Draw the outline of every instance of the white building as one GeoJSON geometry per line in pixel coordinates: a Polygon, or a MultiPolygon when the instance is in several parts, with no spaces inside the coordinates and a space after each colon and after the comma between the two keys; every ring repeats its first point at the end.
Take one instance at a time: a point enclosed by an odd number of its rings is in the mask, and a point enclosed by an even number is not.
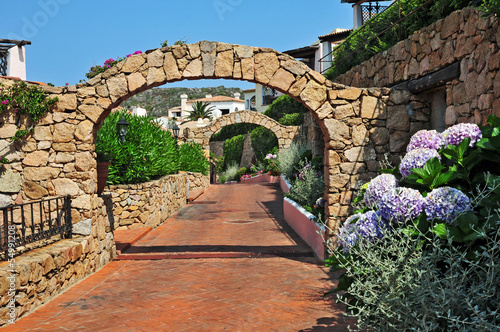
{"type": "Polygon", "coordinates": [[[193,109],[192,107],[194,103],[200,101],[204,103],[208,103],[211,105],[208,107],[213,107],[212,115],[214,119],[223,115],[245,109],[245,101],[240,98],[240,93],[235,93],[234,97],[220,96],[214,96],[208,95],[204,98],[197,99],[191,100],[187,100],[188,96],[185,94],[181,95],[181,106],[170,108],[168,112],[169,117],[174,117],[179,119],[187,117],[193,109]]]}
{"type": "Polygon", "coordinates": [[[132,110],[132,115],[137,116],[147,116],[147,110],[143,108],[139,107],[133,107],[132,110]]]}
{"type": "Polygon", "coordinates": [[[30,41],[20,40],[16,40],[0,39],[0,76],[18,77],[22,80],[26,80],[26,60],[25,45],[29,45],[32,43],[30,41]]]}

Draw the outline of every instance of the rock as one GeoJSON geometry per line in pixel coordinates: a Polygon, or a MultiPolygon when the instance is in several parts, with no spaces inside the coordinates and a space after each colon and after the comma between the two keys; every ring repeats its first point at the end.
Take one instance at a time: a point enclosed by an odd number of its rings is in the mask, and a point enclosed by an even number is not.
{"type": "Polygon", "coordinates": [[[391,131],[396,130],[405,131],[409,130],[410,126],[410,118],[406,109],[404,105],[400,105],[396,106],[387,106],[387,128],[391,131]]]}
{"type": "Polygon", "coordinates": [[[172,53],[166,53],[164,56],[164,61],[163,66],[166,76],[167,80],[176,80],[181,78],[181,74],[179,72],[178,68],[177,63],[172,53]]]}
{"type": "Polygon", "coordinates": [[[5,138],[9,138],[14,137],[14,136],[18,129],[16,125],[14,124],[2,124],[2,126],[0,126],[0,139],[5,138]]]}
{"type": "Polygon", "coordinates": [[[69,142],[74,138],[75,126],[75,125],[63,122],[62,123],[58,123],[54,125],[54,131],[53,136],[52,138],[54,142],[69,142]]]}
{"type": "Polygon", "coordinates": [[[83,209],[87,210],[91,210],[92,208],[91,196],[89,195],[81,195],[72,200],[71,204],[73,208],[83,209]]]}
{"type": "Polygon", "coordinates": [[[346,88],[344,89],[338,90],[336,91],[337,95],[337,98],[342,99],[353,100],[357,100],[361,94],[362,90],[358,88],[346,88]]]}
{"type": "Polygon", "coordinates": [[[121,69],[121,72],[126,73],[132,73],[138,70],[146,61],[146,60],[143,55],[144,54],[138,54],[130,56],[126,59],[125,63],[121,69]]]}
{"type": "Polygon", "coordinates": [[[37,140],[38,141],[51,141],[52,139],[52,134],[51,130],[49,126],[35,126],[33,134],[33,138],[37,140]]]}
{"type": "Polygon", "coordinates": [[[26,167],[24,170],[23,175],[25,180],[28,181],[40,181],[52,179],[56,178],[59,175],[60,171],[59,169],[50,167],[26,167]]]}
{"type": "MultiPolygon", "coordinates": [[[[128,86],[127,81],[124,74],[120,74],[122,75],[112,77],[106,81],[108,89],[112,102],[114,102],[120,98],[128,94],[128,86]]],[[[94,122],[98,121],[96,120],[98,119],[93,118],[88,117],[94,122]]],[[[93,111],[95,112],[89,112],[90,114],[94,114],[97,112],[93,111]]],[[[83,105],[79,107],[81,108],[83,105]]]]}
{"type": "Polygon", "coordinates": [[[183,73],[183,76],[187,78],[190,77],[201,77],[202,75],[202,61],[198,59],[195,59],[190,62],[185,69],[183,73]]]}
{"type": "Polygon", "coordinates": [[[77,106],[77,98],[76,94],[65,94],[61,95],[58,95],[58,101],[56,105],[56,111],[60,112],[64,112],[66,110],[76,110],[77,106]]]}
{"type": "Polygon", "coordinates": [[[24,192],[29,199],[36,200],[41,199],[41,198],[49,195],[48,190],[40,185],[34,182],[30,181],[26,181],[25,183],[24,181],[24,192]]]}
{"type": "Polygon", "coordinates": [[[75,235],[85,235],[83,236],[91,235],[91,223],[92,223],[91,219],[86,219],[72,225],[72,233],[75,235]]]}
{"type": "Polygon", "coordinates": [[[307,105],[311,109],[314,111],[318,109],[326,100],[327,96],[326,87],[323,85],[321,85],[313,80],[310,80],[307,84],[302,92],[300,93],[300,97],[303,103],[307,105]]]}
{"type": "Polygon", "coordinates": [[[78,153],[75,154],[75,166],[76,170],[81,171],[88,171],[92,169],[96,168],[96,161],[93,156],[91,152],[87,151],[86,152],[78,153]]]}
{"type": "Polygon", "coordinates": [[[46,166],[48,161],[49,153],[46,151],[35,151],[26,155],[22,162],[23,162],[24,165],[31,166],[46,166]]]}
{"type": "Polygon", "coordinates": [[[347,139],[350,137],[349,132],[349,128],[345,123],[338,120],[332,119],[325,119],[324,122],[329,134],[330,140],[334,141],[338,140],[347,139]]]}
{"type": "Polygon", "coordinates": [[[288,91],[288,90],[293,83],[294,83],[295,79],[294,75],[287,71],[281,68],[274,74],[274,75],[269,82],[269,85],[278,89],[282,91],[288,91]]]}
{"type": "Polygon", "coordinates": [[[375,160],[376,158],[376,153],[374,149],[370,147],[355,147],[344,151],[344,154],[348,161],[353,162],[359,162],[371,160],[375,160]]]}
{"type": "Polygon", "coordinates": [[[360,125],[353,127],[352,134],[352,140],[354,145],[357,146],[366,144],[369,140],[368,136],[368,132],[366,128],[363,124],[360,124],[360,125]]]}
{"type": "Polygon", "coordinates": [[[75,196],[79,194],[79,188],[78,184],[73,181],[69,179],[63,178],[60,178],[52,180],[52,184],[54,185],[56,195],[59,196],[67,196],[65,195],[75,196]]]}
{"type": "Polygon", "coordinates": [[[369,96],[363,96],[361,106],[361,117],[369,119],[385,119],[387,115],[386,104],[382,100],[375,97],[369,96]]]}
{"type": "Polygon", "coordinates": [[[230,50],[218,53],[215,65],[215,76],[218,77],[228,77],[228,78],[232,77],[233,71],[233,51],[231,50],[230,50]]]}
{"type": "Polygon", "coordinates": [[[370,130],[370,138],[372,142],[376,145],[384,145],[388,143],[389,142],[390,134],[388,129],[383,127],[375,127],[370,130]]]}
{"type": "Polygon", "coordinates": [[[0,208],[3,207],[7,206],[11,204],[12,204],[12,200],[11,196],[2,194],[0,194],[0,208]]]}
{"type": "Polygon", "coordinates": [[[274,53],[257,53],[254,58],[255,60],[255,79],[258,83],[263,84],[267,84],[278,69],[280,65],[277,55],[274,53]]]}
{"type": "Polygon", "coordinates": [[[10,170],[5,170],[7,171],[0,172],[0,192],[5,193],[18,193],[21,189],[22,182],[21,175],[10,170]]]}
{"type": "Polygon", "coordinates": [[[130,92],[133,92],[139,90],[145,86],[147,82],[143,75],[140,73],[136,72],[128,76],[127,81],[128,79],[128,88],[130,92]]]}
{"type": "Polygon", "coordinates": [[[148,54],[147,55],[147,62],[150,70],[154,67],[162,67],[163,65],[163,61],[164,55],[162,51],[157,49],[157,50],[148,54]]]}

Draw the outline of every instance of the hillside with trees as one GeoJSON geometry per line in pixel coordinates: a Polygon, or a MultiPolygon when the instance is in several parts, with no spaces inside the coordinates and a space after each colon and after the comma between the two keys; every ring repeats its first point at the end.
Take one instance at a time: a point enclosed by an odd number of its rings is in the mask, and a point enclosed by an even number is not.
{"type": "Polygon", "coordinates": [[[207,95],[218,96],[226,96],[233,97],[236,92],[241,94],[240,98],[244,100],[244,94],[240,88],[227,88],[223,86],[217,87],[193,88],[173,87],[175,88],[156,88],[145,91],[134,96],[123,102],[121,106],[128,108],[137,107],[141,107],[147,110],[149,115],[156,117],[167,116],[167,110],[173,107],[180,106],[181,101],[180,96],[183,94],[187,94],[189,100],[203,98],[207,95]]]}

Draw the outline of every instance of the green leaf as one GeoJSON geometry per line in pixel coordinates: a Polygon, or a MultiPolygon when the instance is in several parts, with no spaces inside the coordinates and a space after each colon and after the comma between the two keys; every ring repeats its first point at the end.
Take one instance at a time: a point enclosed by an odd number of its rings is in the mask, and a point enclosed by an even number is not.
{"type": "Polygon", "coordinates": [[[446,225],[446,226],[448,230],[449,234],[453,241],[458,242],[464,242],[464,235],[465,235],[458,227],[450,225],[446,225]]]}
{"type": "Polygon", "coordinates": [[[458,175],[457,173],[452,171],[447,171],[449,172],[439,174],[437,177],[435,177],[432,183],[432,187],[434,188],[442,185],[447,184],[458,177],[458,175]]]}
{"type": "Polygon", "coordinates": [[[443,223],[438,223],[440,224],[436,224],[434,228],[432,229],[433,233],[434,233],[440,237],[440,238],[445,239],[447,238],[447,225],[443,223]]]}
{"type": "Polygon", "coordinates": [[[468,212],[460,215],[457,219],[457,224],[460,229],[466,233],[468,233],[478,225],[478,219],[476,215],[472,212],[470,211],[468,212]]]}

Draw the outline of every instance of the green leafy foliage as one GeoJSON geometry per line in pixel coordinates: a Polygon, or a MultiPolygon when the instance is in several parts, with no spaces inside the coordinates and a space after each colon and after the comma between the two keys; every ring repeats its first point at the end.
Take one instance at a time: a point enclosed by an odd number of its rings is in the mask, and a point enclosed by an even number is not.
{"type": "Polygon", "coordinates": [[[177,144],[175,139],[170,132],[163,130],[161,126],[154,122],[154,118],[146,116],[143,117],[133,116],[123,111],[119,111],[111,114],[106,118],[102,126],[97,133],[96,148],[96,153],[104,153],[108,155],[112,162],[109,168],[108,184],[117,184],[138,183],[152,180],[168,174],[177,173],[178,169],[179,153],[177,144]],[[125,143],[121,145],[116,126],[117,122],[124,116],[129,125],[125,143]]]}
{"type": "Polygon", "coordinates": [[[236,124],[225,126],[219,131],[212,135],[210,141],[224,141],[238,135],[245,135],[255,129],[259,127],[259,125],[246,123],[240,123],[236,124]]]}
{"type": "Polygon", "coordinates": [[[43,92],[40,86],[34,85],[29,85],[24,82],[17,82],[10,86],[5,86],[0,83],[0,114],[10,109],[14,110],[18,116],[18,127],[21,127],[22,122],[25,128],[19,129],[13,138],[13,140],[17,140],[27,135],[31,132],[35,125],[49,110],[58,100],[58,98],[49,98],[47,94],[43,92]],[[27,125],[23,123],[27,122],[27,125]]]}
{"type": "Polygon", "coordinates": [[[252,130],[250,135],[252,147],[258,161],[263,161],[267,153],[272,150],[278,148],[278,140],[275,134],[270,130],[262,126],[258,126],[258,127],[252,130]]]}
{"type": "Polygon", "coordinates": [[[192,106],[192,110],[190,111],[186,121],[184,122],[191,121],[196,121],[199,119],[207,119],[211,120],[212,118],[212,114],[211,112],[216,108],[213,106],[211,106],[209,102],[195,101],[192,106]]]}
{"type": "Polygon", "coordinates": [[[281,123],[281,121],[290,122],[293,117],[294,123],[289,125],[299,125],[303,123],[303,114],[309,110],[302,104],[291,97],[287,95],[282,95],[273,101],[272,103],[264,113],[264,115],[268,116],[281,123]],[[302,118],[298,115],[291,117],[289,116],[285,118],[284,117],[291,114],[302,114],[302,118]]]}
{"type": "Polygon", "coordinates": [[[245,167],[240,168],[238,171],[237,171],[235,176],[238,182],[241,178],[241,177],[247,173],[247,168],[245,167]]]}
{"type": "Polygon", "coordinates": [[[179,171],[185,171],[201,173],[207,176],[210,169],[210,164],[205,156],[203,148],[200,144],[195,143],[191,142],[187,142],[179,146],[179,171]]]}
{"type": "MultiPolygon", "coordinates": [[[[333,80],[338,76],[348,71],[353,67],[386,50],[394,45],[398,42],[407,38],[415,32],[440,19],[444,18],[454,11],[469,6],[479,6],[483,1],[479,0],[435,0],[427,4],[421,8],[415,13],[391,29],[387,30],[390,26],[399,20],[399,6],[396,4],[370,20],[364,25],[351,33],[347,40],[335,49],[332,55],[334,59],[332,65],[325,75],[328,79],[333,80]]],[[[427,0],[400,0],[402,16],[406,16],[417,7],[424,4],[427,0]]],[[[493,3],[498,0],[486,1],[493,3]]]]}
{"type": "Polygon", "coordinates": [[[242,156],[245,137],[244,135],[239,135],[231,138],[225,141],[224,146],[224,160],[226,167],[232,163],[240,164],[242,156]]]}
{"type": "Polygon", "coordinates": [[[282,117],[279,119],[279,123],[283,125],[290,126],[298,126],[304,123],[304,113],[293,113],[291,114],[286,114],[282,117]]]}

